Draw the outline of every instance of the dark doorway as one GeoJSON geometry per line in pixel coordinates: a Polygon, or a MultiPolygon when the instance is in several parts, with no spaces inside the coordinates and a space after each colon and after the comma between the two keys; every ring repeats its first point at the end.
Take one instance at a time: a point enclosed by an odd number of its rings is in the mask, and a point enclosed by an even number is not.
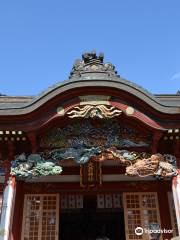
{"type": "Polygon", "coordinates": [[[60,236],[59,240],[68,240],[72,239],[79,240],[95,240],[103,234],[107,236],[111,240],[125,240],[125,236],[124,231],[125,228],[124,223],[124,217],[122,209],[97,209],[96,196],[89,196],[84,198],[83,205],[83,209],[78,209],[62,211],[60,215],[60,236]]]}

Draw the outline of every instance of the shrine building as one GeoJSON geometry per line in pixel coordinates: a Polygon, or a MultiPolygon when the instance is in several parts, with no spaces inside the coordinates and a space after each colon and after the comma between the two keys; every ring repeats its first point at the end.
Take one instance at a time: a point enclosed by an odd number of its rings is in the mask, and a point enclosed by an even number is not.
{"type": "Polygon", "coordinates": [[[93,51],[83,54],[81,59],[75,61],[68,80],[51,87],[36,97],[23,97],[0,96],[0,197],[1,201],[0,240],[86,240],[90,239],[129,240],[139,239],[143,240],[154,239],[168,240],[180,236],[180,94],[158,94],[154,95],[133,83],[122,78],[117,73],[114,66],[110,63],[104,63],[104,56],[93,51]]]}

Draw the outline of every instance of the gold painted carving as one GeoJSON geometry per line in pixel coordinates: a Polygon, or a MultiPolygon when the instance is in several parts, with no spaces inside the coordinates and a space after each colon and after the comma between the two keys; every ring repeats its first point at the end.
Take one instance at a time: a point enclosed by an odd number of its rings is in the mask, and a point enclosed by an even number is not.
{"type": "Polygon", "coordinates": [[[76,117],[83,118],[95,118],[106,119],[113,118],[120,115],[122,112],[122,111],[113,106],[110,106],[98,104],[97,105],[93,105],[75,106],[74,108],[67,112],[68,117],[71,118],[78,118],[76,117]]]}

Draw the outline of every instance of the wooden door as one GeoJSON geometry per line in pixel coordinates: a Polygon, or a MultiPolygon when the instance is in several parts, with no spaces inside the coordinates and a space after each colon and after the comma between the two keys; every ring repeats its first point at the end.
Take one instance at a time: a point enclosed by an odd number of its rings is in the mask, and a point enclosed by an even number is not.
{"type": "Polygon", "coordinates": [[[24,205],[23,220],[22,233],[21,240],[58,240],[59,220],[59,195],[57,194],[29,194],[25,195],[24,205]]]}
{"type": "Polygon", "coordinates": [[[131,192],[127,193],[123,193],[124,216],[125,222],[125,228],[126,240],[138,239],[147,240],[149,239],[147,234],[143,233],[142,235],[137,235],[135,234],[135,230],[138,226],[144,229],[147,228],[149,223],[159,223],[160,225],[160,220],[158,202],[157,194],[154,192],[146,192],[140,193],[136,192],[132,193],[131,192]]]}
{"type": "Polygon", "coordinates": [[[176,216],[175,208],[174,203],[173,196],[172,192],[168,192],[168,197],[170,212],[171,219],[171,223],[173,231],[173,235],[174,237],[178,236],[178,226],[176,216]]]}

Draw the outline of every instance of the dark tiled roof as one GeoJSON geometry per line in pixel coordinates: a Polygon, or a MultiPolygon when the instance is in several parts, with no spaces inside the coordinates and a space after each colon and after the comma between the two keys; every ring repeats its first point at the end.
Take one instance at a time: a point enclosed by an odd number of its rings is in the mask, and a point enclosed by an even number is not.
{"type": "Polygon", "coordinates": [[[34,97],[26,96],[0,96],[0,109],[15,108],[20,108],[27,105],[33,101],[34,97]]]}
{"type": "Polygon", "coordinates": [[[25,108],[39,101],[46,96],[59,88],[59,89],[64,86],[70,84],[77,83],[81,82],[79,83],[83,86],[83,82],[87,82],[90,80],[94,80],[94,86],[97,86],[95,81],[96,79],[101,82],[105,81],[110,83],[109,86],[111,86],[111,82],[117,82],[117,83],[126,85],[133,88],[142,93],[152,100],[166,107],[180,107],[180,95],[178,94],[154,94],[154,95],[150,93],[145,89],[129,81],[116,76],[112,76],[108,77],[106,75],[106,80],[103,75],[103,77],[91,74],[91,79],[85,76],[81,77],[74,78],[73,81],[69,80],[55,84],[47,89],[47,90],[43,92],[36,96],[0,96],[0,110],[13,109],[18,109],[25,108]]]}
{"type": "Polygon", "coordinates": [[[154,95],[161,103],[171,106],[180,106],[180,95],[176,94],[156,94],[154,95]]]}

